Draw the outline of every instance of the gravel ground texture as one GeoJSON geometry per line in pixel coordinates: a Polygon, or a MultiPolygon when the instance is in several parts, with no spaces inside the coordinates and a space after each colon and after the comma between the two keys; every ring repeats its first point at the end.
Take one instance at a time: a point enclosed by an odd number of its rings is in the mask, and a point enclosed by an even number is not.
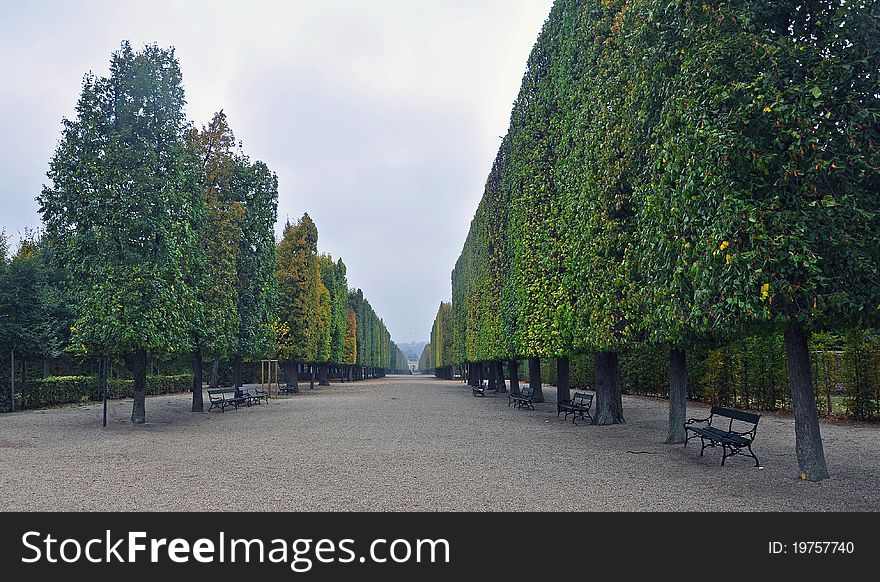
{"type": "MultiPolygon", "coordinates": [[[[748,457],[735,457],[720,467],[720,449],[708,449],[701,459],[698,446],[665,445],[666,401],[623,396],[625,424],[601,427],[556,419],[555,388],[544,387],[547,400],[533,411],[508,407],[505,393],[475,399],[466,385],[424,376],[403,376],[350,384],[336,384],[234,411],[191,414],[188,395],[154,397],[147,400],[147,425],[130,424],[131,400],[110,403],[108,428],[100,428],[101,405],[13,413],[0,416],[0,510],[211,510],[214,500],[242,510],[319,511],[599,510],[618,511],[880,511],[880,426],[848,423],[822,423],[822,431],[831,478],[818,484],[798,480],[792,416],[765,414],[760,422],[754,448],[765,469],[757,469],[748,457]]],[[[706,416],[707,406],[691,403],[688,416],[706,416]]]]}

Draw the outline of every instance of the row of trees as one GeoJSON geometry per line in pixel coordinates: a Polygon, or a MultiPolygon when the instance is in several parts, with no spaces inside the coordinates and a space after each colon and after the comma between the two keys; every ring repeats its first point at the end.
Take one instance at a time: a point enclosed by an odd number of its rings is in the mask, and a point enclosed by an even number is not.
{"type": "Polygon", "coordinates": [[[234,386],[241,386],[243,361],[275,357],[325,366],[329,363],[367,368],[372,375],[394,363],[395,351],[388,332],[358,291],[349,293],[344,263],[317,253],[317,230],[307,215],[295,227],[288,224],[277,250],[274,231],[277,215],[278,179],[266,165],[245,155],[221,110],[200,130],[185,119],[182,75],[174,50],[151,45],[137,52],[125,41],[111,59],[109,76],[86,75],[74,119],[64,119],[61,140],[49,164],[50,183],[37,198],[45,227],[42,238],[24,241],[11,261],[6,259],[8,244],[3,237],[0,294],[0,343],[27,356],[51,358],[61,350],[99,357],[106,372],[108,359],[125,354],[131,363],[135,385],[132,422],[145,422],[145,388],[148,354],[191,354],[193,374],[193,411],[202,411],[202,360],[213,360],[215,377],[219,359],[232,360],[234,386]]]}
{"type": "Polygon", "coordinates": [[[406,370],[406,364],[399,368],[401,353],[382,322],[359,289],[349,290],[345,265],[341,259],[334,261],[330,255],[318,253],[318,229],[307,213],[296,224],[287,223],[277,247],[278,319],[276,326],[279,358],[285,361],[288,385],[298,392],[298,378],[305,364],[318,375],[320,385],[328,385],[331,367],[350,380],[383,375],[385,370],[406,370]]]}
{"type": "Polygon", "coordinates": [[[442,313],[435,324],[446,346],[436,348],[433,366],[513,360],[529,358],[532,379],[540,357],[557,360],[558,399],[568,399],[569,355],[594,353],[597,425],[624,422],[617,353],[637,343],[669,351],[669,442],[682,442],[687,393],[686,352],[698,342],[782,330],[786,347],[799,465],[805,479],[818,480],[827,477],[811,375],[808,342],[812,331],[877,326],[880,321],[880,163],[879,8],[876,3],[819,1],[806,3],[736,2],[671,3],[657,0],[557,0],[530,56],[521,90],[452,278],[450,325],[442,313]]]}

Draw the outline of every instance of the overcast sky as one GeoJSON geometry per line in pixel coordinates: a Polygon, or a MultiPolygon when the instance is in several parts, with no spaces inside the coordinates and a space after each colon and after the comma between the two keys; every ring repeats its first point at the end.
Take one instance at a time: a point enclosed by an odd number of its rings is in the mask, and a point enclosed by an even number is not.
{"type": "Polygon", "coordinates": [[[62,117],[72,117],[84,73],[107,74],[110,55],[127,38],[137,49],[149,42],[175,47],[183,72],[189,118],[201,126],[221,107],[249,157],[265,161],[279,176],[279,225],[308,211],[319,228],[319,248],[347,262],[350,286],[360,286],[398,343],[427,339],[437,305],[450,297],[450,277],[510,113],[530,51],[553,0],[301,0],[269,2],[169,1],[0,1],[0,60],[5,79],[0,84],[0,177],[0,227],[15,239],[25,229],[41,226],[34,197],[46,181],[47,162],[58,142],[62,117]]]}

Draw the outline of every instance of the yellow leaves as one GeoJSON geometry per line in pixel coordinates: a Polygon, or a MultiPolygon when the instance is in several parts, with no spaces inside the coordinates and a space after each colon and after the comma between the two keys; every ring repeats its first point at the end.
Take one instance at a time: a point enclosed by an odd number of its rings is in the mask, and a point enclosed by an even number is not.
{"type": "Polygon", "coordinates": [[[730,246],[730,243],[726,240],[722,242],[719,248],[719,251],[723,252],[724,251],[730,246]]]}
{"type": "Polygon", "coordinates": [[[725,258],[726,262],[726,264],[729,264],[731,260],[731,256],[730,254],[726,254],[725,258]]]}
{"type": "Polygon", "coordinates": [[[768,299],[770,295],[770,283],[766,283],[762,285],[760,290],[762,299],[768,299]]]}
{"type": "Polygon", "coordinates": [[[763,108],[763,112],[766,113],[772,113],[772,109],[770,106],[766,106],[763,108]]]}

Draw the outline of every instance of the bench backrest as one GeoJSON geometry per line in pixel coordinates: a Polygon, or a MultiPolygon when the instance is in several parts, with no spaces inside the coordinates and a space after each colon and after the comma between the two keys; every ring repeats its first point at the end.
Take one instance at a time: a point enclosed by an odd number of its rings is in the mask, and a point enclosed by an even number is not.
{"type": "Polygon", "coordinates": [[[717,406],[712,406],[710,414],[714,416],[720,416],[752,424],[758,424],[760,417],[760,415],[734,409],[717,406]]]}
{"type": "Polygon", "coordinates": [[[534,391],[532,387],[529,384],[525,385],[520,388],[520,392],[521,396],[529,398],[533,396],[534,395],[534,391]]]}
{"type": "Polygon", "coordinates": [[[593,400],[593,394],[588,393],[576,392],[572,399],[572,403],[578,405],[586,406],[590,408],[593,400]]]}
{"type": "Polygon", "coordinates": [[[210,398],[215,400],[219,400],[232,398],[237,395],[238,390],[234,388],[219,388],[215,389],[208,389],[208,393],[210,398]]]}
{"type": "Polygon", "coordinates": [[[751,434],[753,438],[756,433],[757,425],[760,419],[760,415],[734,409],[717,406],[712,406],[710,413],[710,417],[709,426],[712,426],[712,419],[717,416],[730,419],[727,429],[730,432],[736,432],[744,435],[751,434]],[[734,430],[734,420],[752,425],[748,431],[734,430]]]}

